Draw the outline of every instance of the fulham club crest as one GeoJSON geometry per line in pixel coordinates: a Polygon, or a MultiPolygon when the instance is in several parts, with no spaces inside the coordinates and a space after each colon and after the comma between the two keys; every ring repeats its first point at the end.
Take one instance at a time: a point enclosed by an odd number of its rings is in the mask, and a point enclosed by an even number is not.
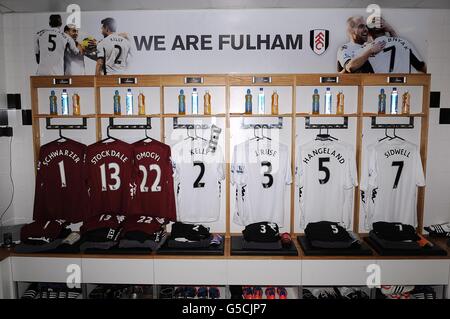
{"type": "Polygon", "coordinates": [[[318,55],[322,55],[327,49],[329,45],[329,32],[328,30],[320,29],[315,29],[310,31],[310,46],[314,53],[318,55]]]}

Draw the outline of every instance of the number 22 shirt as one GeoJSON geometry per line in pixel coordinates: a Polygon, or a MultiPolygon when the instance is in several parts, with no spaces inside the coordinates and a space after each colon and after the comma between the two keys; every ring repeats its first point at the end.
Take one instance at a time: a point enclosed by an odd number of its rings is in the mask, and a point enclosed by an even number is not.
{"type": "Polygon", "coordinates": [[[98,142],[87,147],[85,167],[87,171],[87,182],[90,199],[89,216],[95,216],[101,214],[124,214],[128,207],[132,184],[133,160],[133,146],[118,139],[108,143],[98,142]]]}
{"type": "Polygon", "coordinates": [[[204,223],[217,221],[220,215],[220,211],[222,180],[224,180],[224,158],[220,147],[216,148],[215,153],[210,149],[208,141],[199,139],[195,140],[187,140],[179,142],[172,147],[172,158],[174,171],[174,175],[177,210],[177,220],[186,223],[204,223]]]}
{"type": "Polygon", "coordinates": [[[297,157],[297,162],[296,169],[300,206],[300,224],[301,228],[305,228],[308,223],[324,221],[336,222],[341,224],[346,227],[350,227],[352,212],[353,187],[357,185],[357,175],[355,157],[354,152],[350,145],[336,141],[328,141],[314,140],[299,147],[297,157]]]}
{"type": "Polygon", "coordinates": [[[412,143],[398,139],[386,140],[376,144],[368,146],[364,159],[363,172],[361,182],[361,189],[366,192],[366,228],[369,228],[372,223],[380,221],[389,222],[398,222],[414,226],[417,226],[417,186],[425,186],[425,181],[421,159],[418,147],[412,143]]]}

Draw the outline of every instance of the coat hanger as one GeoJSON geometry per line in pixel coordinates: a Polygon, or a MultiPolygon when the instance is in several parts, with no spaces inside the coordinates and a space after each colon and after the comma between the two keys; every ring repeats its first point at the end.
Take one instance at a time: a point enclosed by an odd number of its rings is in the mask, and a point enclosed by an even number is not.
{"type": "Polygon", "coordinates": [[[404,141],[405,141],[405,139],[397,135],[396,134],[396,128],[393,129],[393,134],[394,134],[392,138],[391,136],[391,140],[396,139],[396,138],[401,140],[404,141]]]}
{"type": "Polygon", "coordinates": [[[262,125],[261,129],[262,137],[262,138],[266,139],[270,141],[272,140],[271,138],[265,135],[264,134],[264,128],[267,128],[268,130],[268,126],[266,125],[262,125]]]}
{"type": "Polygon", "coordinates": [[[387,132],[387,127],[385,130],[385,137],[382,138],[377,141],[380,142],[388,138],[391,139],[393,139],[393,137],[388,135],[387,132]]]}
{"type": "Polygon", "coordinates": [[[145,128],[145,138],[142,139],[137,142],[143,142],[147,140],[149,140],[149,142],[153,141],[153,139],[149,136],[147,132],[147,128],[145,128]]]}
{"type": "Polygon", "coordinates": [[[189,130],[193,127],[189,125],[186,126],[186,130],[187,138],[186,136],[185,140],[189,139],[194,140],[194,137],[189,134],[189,130]]]}
{"type": "Polygon", "coordinates": [[[62,135],[62,130],[63,129],[59,128],[59,138],[54,141],[56,142],[60,142],[60,141],[62,142],[70,139],[62,135]]]}
{"type": "Polygon", "coordinates": [[[201,128],[201,126],[199,125],[194,125],[194,133],[195,139],[200,139],[204,141],[208,141],[202,137],[197,135],[197,128],[201,128]]]}
{"type": "Polygon", "coordinates": [[[256,123],[253,127],[254,131],[254,137],[250,139],[250,141],[252,140],[256,140],[258,141],[263,138],[261,137],[256,135],[256,130],[259,128],[261,128],[261,125],[257,124],[256,123]]]}
{"type": "Polygon", "coordinates": [[[112,126],[108,125],[107,128],[107,136],[106,138],[101,140],[100,143],[103,143],[111,139],[111,140],[115,141],[119,140],[118,139],[110,135],[110,127],[112,126]]]}
{"type": "Polygon", "coordinates": [[[329,134],[329,130],[327,127],[327,132],[326,134],[322,134],[322,130],[323,129],[319,128],[319,134],[317,134],[316,139],[316,140],[327,141],[335,141],[339,139],[329,134]]]}

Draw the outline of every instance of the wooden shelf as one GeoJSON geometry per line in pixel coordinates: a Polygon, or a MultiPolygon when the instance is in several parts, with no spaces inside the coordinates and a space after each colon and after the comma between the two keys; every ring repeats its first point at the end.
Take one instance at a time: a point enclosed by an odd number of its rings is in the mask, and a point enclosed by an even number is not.
{"type": "Polygon", "coordinates": [[[401,114],[387,114],[369,113],[363,113],[363,117],[384,117],[388,118],[407,117],[424,117],[427,115],[423,113],[419,113],[401,114]]]}
{"type": "Polygon", "coordinates": [[[181,115],[172,113],[170,114],[163,114],[162,117],[165,118],[176,118],[174,117],[181,118],[205,118],[220,117],[224,117],[227,115],[223,113],[207,115],[203,114],[189,114],[181,115]]]}
{"type": "Polygon", "coordinates": [[[253,118],[270,117],[276,117],[274,118],[281,117],[292,117],[292,113],[286,113],[274,115],[275,114],[254,114],[236,113],[230,113],[230,117],[246,117],[250,118],[255,117],[253,118]]]}
{"type": "Polygon", "coordinates": [[[257,87],[272,86],[293,86],[295,79],[295,77],[291,75],[268,75],[264,74],[246,75],[241,75],[235,74],[237,75],[229,75],[229,84],[232,86],[253,86],[257,87]],[[271,83],[254,83],[253,80],[254,77],[271,77],[271,83]]]}
{"type": "Polygon", "coordinates": [[[391,87],[410,86],[423,86],[426,82],[430,80],[431,76],[430,74],[372,74],[369,76],[362,76],[361,80],[361,85],[366,86],[387,86],[391,87]],[[406,83],[388,83],[388,77],[406,77],[406,83]]]}
{"type": "Polygon", "coordinates": [[[78,115],[59,115],[41,114],[35,114],[34,113],[33,118],[59,118],[63,119],[78,118],[94,118],[98,117],[94,114],[78,115]]]}
{"type": "Polygon", "coordinates": [[[95,88],[96,78],[95,76],[31,76],[31,88],[63,88],[78,87],[95,88]],[[71,84],[54,84],[54,79],[58,80],[65,79],[70,79],[71,84]]]}
{"type": "Polygon", "coordinates": [[[299,117],[311,117],[316,118],[314,117],[321,118],[332,118],[351,117],[357,117],[358,115],[357,113],[353,113],[335,114],[320,114],[302,113],[296,113],[296,116],[299,117]]]}
{"type": "Polygon", "coordinates": [[[296,75],[296,85],[299,86],[331,86],[329,87],[336,86],[359,86],[361,83],[361,74],[341,74],[304,74],[296,75]],[[321,83],[321,78],[325,77],[338,77],[338,83],[321,83]]]}
{"type": "Polygon", "coordinates": [[[160,114],[155,114],[137,115],[123,115],[105,114],[98,114],[97,117],[100,118],[146,118],[151,117],[153,118],[160,117],[160,114]]]}

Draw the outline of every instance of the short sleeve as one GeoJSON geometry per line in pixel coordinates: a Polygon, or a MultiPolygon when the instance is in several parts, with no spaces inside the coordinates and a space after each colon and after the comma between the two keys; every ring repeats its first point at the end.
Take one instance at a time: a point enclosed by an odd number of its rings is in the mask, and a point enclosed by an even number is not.
{"type": "Polygon", "coordinates": [[[345,65],[350,61],[352,57],[348,48],[345,44],[338,49],[337,56],[337,60],[344,69],[345,69],[345,65]]]}
{"type": "Polygon", "coordinates": [[[102,59],[106,58],[105,57],[105,55],[104,42],[102,41],[97,44],[97,59],[103,58],[102,59]]]}

